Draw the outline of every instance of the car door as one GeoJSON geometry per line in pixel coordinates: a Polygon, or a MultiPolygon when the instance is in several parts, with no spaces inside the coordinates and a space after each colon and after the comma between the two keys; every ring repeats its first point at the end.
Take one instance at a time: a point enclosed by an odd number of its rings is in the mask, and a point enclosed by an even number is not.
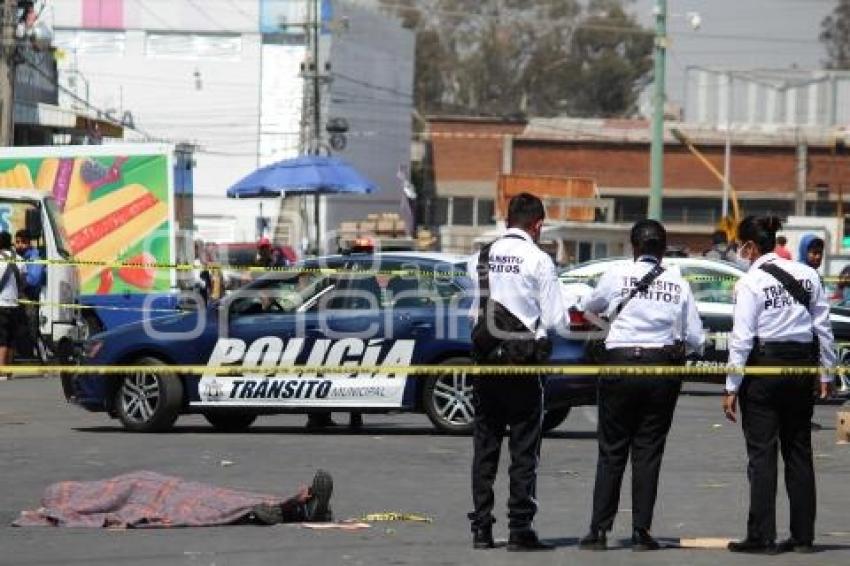
{"type": "Polygon", "coordinates": [[[679,266],[682,275],[688,282],[697,303],[697,307],[707,336],[704,357],[705,361],[726,363],[728,355],[728,336],[732,329],[734,302],[734,287],[738,277],[731,272],[708,265],[683,264],[679,266]]]}

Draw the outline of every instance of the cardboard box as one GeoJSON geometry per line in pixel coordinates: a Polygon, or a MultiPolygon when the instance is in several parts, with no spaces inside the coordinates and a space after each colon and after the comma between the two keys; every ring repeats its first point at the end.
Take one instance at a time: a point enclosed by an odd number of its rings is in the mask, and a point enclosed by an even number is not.
{"type": "Polygon", "coordinates": [[[358,226],[360,234],[375,234],[377,227],[377,222],[373,221],[367,221],[365,222],[360,222],[358,226]]]}
{"type": "Polygon", "coordinates": [[[838,411],[836,414],[836,441],[841,444],[845,444],[850,443],[850,411],[847,410],[843,411],[838,411]]]}

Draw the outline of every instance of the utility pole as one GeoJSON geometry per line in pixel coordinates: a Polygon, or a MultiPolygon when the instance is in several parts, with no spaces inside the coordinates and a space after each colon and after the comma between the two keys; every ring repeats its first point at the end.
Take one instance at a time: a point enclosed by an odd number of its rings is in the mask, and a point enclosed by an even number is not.
{"type": "Polygon", "coordinates": [[[15,45],[16,41],[15,34],[17,7],[17,0],[0,0],[0,146],[12,146],[14,142],[14,98],[15,76],[15,45]]]}
{"type": "Polygon", "coordinates": [[[664,110],[666,99],[665,91],[666,55],[668,41],[667,34],[667,0],[655,0],[654,14],[656,23],[655,36],[653,106],[650,173],[650,189],[648,211],[648,218],[661,221],[662,217],[662,196],[664,177],[664,110]]]}

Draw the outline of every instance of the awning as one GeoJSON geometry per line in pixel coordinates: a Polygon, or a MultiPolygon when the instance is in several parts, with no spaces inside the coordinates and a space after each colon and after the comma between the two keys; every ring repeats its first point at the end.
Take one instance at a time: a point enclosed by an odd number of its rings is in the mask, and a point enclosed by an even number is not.
{"type": "Polygon", "coordinates": [[[39,102],[35,103],[16,101],[14,107],[14,123],[62,130],[92,132],[98,132],[102,137],[123,138],[123,127],[112,122],[76,112],[76,111],[55,105],[39,102]]]}

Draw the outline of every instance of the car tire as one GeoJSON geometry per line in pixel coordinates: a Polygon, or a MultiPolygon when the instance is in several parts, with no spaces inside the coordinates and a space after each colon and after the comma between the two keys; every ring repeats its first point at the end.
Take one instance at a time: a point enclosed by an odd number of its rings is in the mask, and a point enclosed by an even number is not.
{"type": "Polygon", "coordinates": [[[247,430],[257,420],[257,415],[251,414],[210,413],[205,413],[204,417],[214,428],[218,432],[232,433],[243,432],[247,430]]]}
{"type": "MultiPolygon", "coordinates": [[[[436,375],[432,375],[425,378],[425,384],[422,390],[422,404],[425,412],[437,430],[444,433],[459,434],[470,434],[473,426],[474,412],[472,401],[472,391],[471,374],[458,372],[436,375]]],[[[455,366],[471,365],[471,359],[458,357],[445,360],[440,365],[455,366]]]]}
{"type": "Polygon", "coordinates": [[[169,373],[158,373],[147,368],[167,365],[162,360],[152,357],[143,357],[135,360],[135,365],[146,366],[137,373],[122,375],[120,383],[115,392],[114,403],[114,412],[127,430],[135,432],[163,432],[170,429],[179,415],[183,402],[183,386],[179,376],[169,373]]]}
{"type": "Polygon", "coordinates": [[[546,410],[544,414],[542,428],[544,432],[549,432],[555,429],[565,421],[569,415],[571,408],[569,407],[563,408],[546,410]]]}

